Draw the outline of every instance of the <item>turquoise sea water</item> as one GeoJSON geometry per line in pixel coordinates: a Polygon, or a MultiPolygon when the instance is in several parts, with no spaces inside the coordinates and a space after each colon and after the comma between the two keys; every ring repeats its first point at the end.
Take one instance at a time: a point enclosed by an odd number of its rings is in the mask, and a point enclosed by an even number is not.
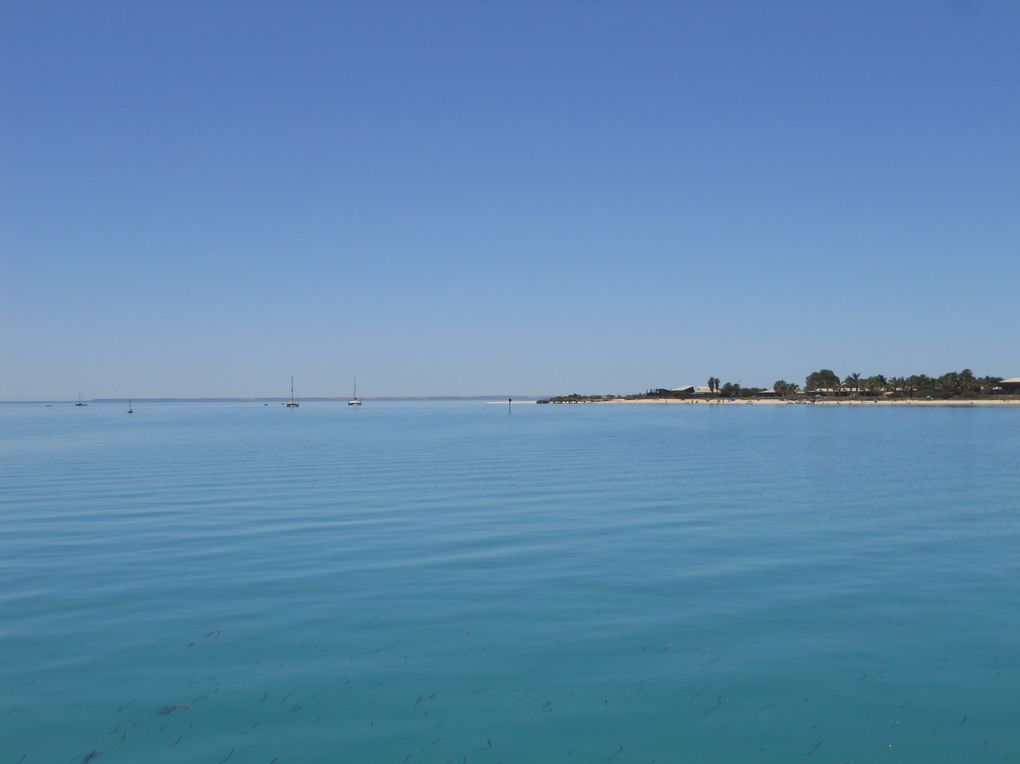
{"type": "Polygon", "coordinates": [[[993,762],[1020,755],[1020,410],[815,407],[516,406],[368,402],[361,410],[334,403],[305,403],[296,411],[253,403],[140,403],[131,417],[121,405],[0,405],[0,763],[77,762],[101,750],[100,762],[730,762],[993,762]]]}

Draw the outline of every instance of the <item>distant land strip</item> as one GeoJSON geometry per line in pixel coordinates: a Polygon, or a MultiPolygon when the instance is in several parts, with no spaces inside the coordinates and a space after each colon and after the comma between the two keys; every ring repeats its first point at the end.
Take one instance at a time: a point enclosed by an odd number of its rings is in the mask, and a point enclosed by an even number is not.
{"type": "Polygon", "coordinates": [[[976,377],[970,369],[948,372],[936,378],[923,374],[906,377],[886,377],[880,374],[864,377],[859,371],[842,378],[831,369],[821,369],[808,375],[802,388],[800,384],[778,379],[771,388],[743,387],[738,383],[723,383],[716,377],[709,377],[706,385],[698,386],[690,384],[672,388],[651,388],[642,393],[623,395],[583,395],[575,393],[537,400],[544,404],[651,402],[717,403],[728,402],[772,402],[787,403],[848,402],[908,405],[915,403],[978,404],[1000,405],[1004,403],[1020,403],[1020,376],[1008,378],[993,376],[976,377]]]}

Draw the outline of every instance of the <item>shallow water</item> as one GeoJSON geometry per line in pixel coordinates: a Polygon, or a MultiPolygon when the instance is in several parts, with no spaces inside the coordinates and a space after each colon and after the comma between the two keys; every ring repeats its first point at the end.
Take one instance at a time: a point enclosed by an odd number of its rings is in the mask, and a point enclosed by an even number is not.
{"type": "Polygon", "coordinates": [[[0,762],[76,762],[96,750],[106,762],[393,762],[574,762],[999,761],[1020,756],[1020,717],[1013,699],[1020,681],[1020,412],[1011,410],[812,407],[517,406],[514,410],[482,403],[367,403],[360,410],[338,403],[304,403],[297,411],[254,403],[139,403],[130,417],[120,404],[0,405],[0,762]]]}

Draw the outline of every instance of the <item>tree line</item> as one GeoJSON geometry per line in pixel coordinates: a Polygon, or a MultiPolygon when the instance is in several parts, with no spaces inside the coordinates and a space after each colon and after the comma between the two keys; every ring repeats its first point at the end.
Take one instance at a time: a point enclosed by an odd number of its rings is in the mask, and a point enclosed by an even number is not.
{"type": "MultiPolygon", "coordinates": [[[[803,386],[780,379],[773,384],[772,390],[778,397],[791,397],[799,395],[844,396],[863,396],[895,398],[908,398],[919,397],[937,399],[978,398],[1002,395],[1004,391],[998,387],[1003,378],[995,376],[976,377],[970,369],[948,372],[940,376],[933,377],[923,374],[906,377],[889,377],[879,374],[865,377],[859,372],[851,373],[842,378],[831,369],[820,369],[807,375],[803,386]]],[[[657,388],[648,390],[644,393],[621,396],[611,395],[581,395],[577,393],[540,400],[539,403],[581,403],[607,401],[619,398],[630,399],[690,398],[690,392],[657,388]]],[[[723,382],[717,377],[711,376],[707,385],[710,393],[727,398],[753,398],[771,393],[768,389],[759,387],[742,387],[739,383],[723,382]]]]}
{"type": "MultiPolygon", "coordinates": [[[[977,377],[970,369],[948,372],[936,378],[925,374],[887,377],[879,373],[865,377],[859,372],[851,373],[842,378],[831,369],[820,369],[807,375],[803,388],[804,392],[825,395],[860,395],[871,396],[953,398],[989,396],[1001,391],[994,390],[1003,378],[994,376],[977,377]]],[[[710,376],[708,383],[712,392],[729,397],[750,396],[762,392],[760,388],[743,389],[731,383],[721,385],[718,378],[710,376]]],[[[800,393],[802,388],[799,384],[777,379],[772,388],[778,396],[791,396],[800,393]]]]}

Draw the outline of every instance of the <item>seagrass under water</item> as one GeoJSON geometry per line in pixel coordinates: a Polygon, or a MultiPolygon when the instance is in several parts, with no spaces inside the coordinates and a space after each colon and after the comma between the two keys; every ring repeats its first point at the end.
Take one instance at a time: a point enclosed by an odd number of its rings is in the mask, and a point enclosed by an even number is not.
{"type": "Polygon", "coordinates": [[[518,406],[368,402],[359,410],[340,403],[303,403],[298,411],[261,403],[138,404],[129,418],[121,405],[0,405],[0,762],[168,762],[712,762],[785,761],[980,762],[1020,756],[1020,716],[1013,700],[1020,672],[1020,412],[1007,410],[781,407],[518,406]]]}

